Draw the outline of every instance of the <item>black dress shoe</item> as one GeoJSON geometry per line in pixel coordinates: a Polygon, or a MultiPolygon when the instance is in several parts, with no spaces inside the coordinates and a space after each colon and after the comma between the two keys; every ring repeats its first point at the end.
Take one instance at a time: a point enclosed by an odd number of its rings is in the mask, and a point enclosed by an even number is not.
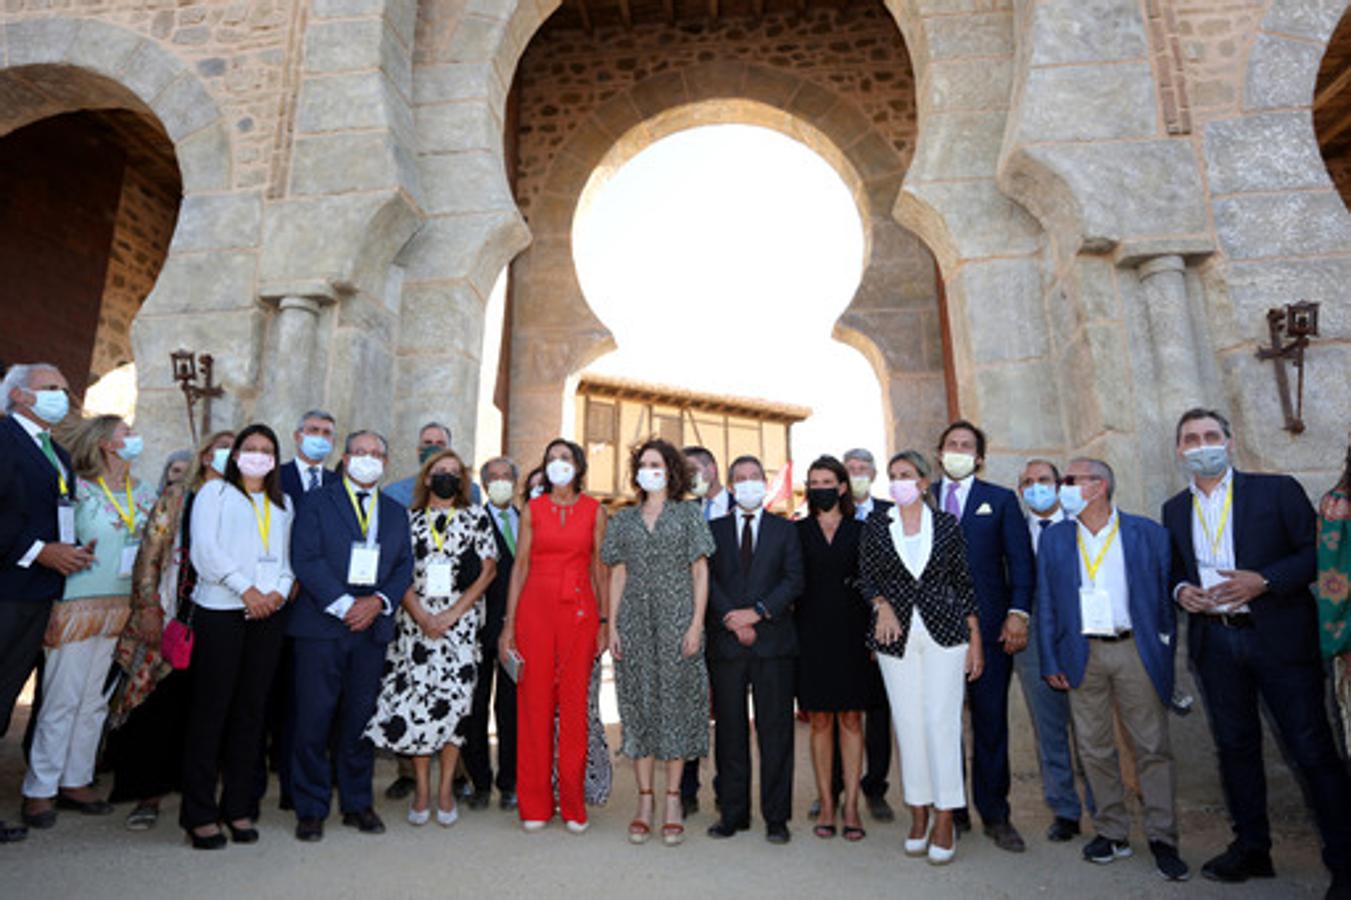
{"type": "Polygon", "coordinates": [[[250,844],[257,843],[259,839],[259,832],[255,827],[239,828],[230,823],[228,827],[231,839],[234,843],[241,844],[250,844]]]}
{"type": "Polygon", "coordinates": [[[785,823],[776,823],[767,825],[766,839],[769,843],[779,845],[787,844],[791,839],[790,831],[785,823]]]}
{"type": "Polygon", "coordinates": [[[514,810],[518,808],[518,799],[515,791],[507,791],[501,793],[499,801],[499,808],[503,810],[514,810]]]}
{"type": "Polygon", "coordinates": [[[2,820],[0,820],[0,844],[13,843],[26,839],[28,832],[27,827],[20,825],[10,825],[2,820]]]}
{"type": "Polygon", "coordinates": [[[211,835],[201,836],[190,829],[186,832],[193,850],[217,850],[222,849],[228,844],[225,834],[219,831],[211,835]]]}
{"type": "Polygon", "coordinates": [[[1021,836],[1009,821],[984,825],[984,832],[999,848],[1008,852],[1020,853],[1025,851],[1025,844],[1021,836]]]}
{"type": "Polygon", "coordinates": [[[416,782],[414,778],[403,776],[399,776],[386,788],[385,795],[387,799],[396,800],[406,799],[416,789],[416,782]]]}
{"type": "Polygon", "coordinates": [[[720,819],[708,828],[707,832],[708,836],[718,839],[729,838],[733,836],[740,831],[745,831],[749,830],[749,822],[745,821],[736,823],[729,823],[720,819]]]}
{"type": "Polygon", "coordinates": [[[113,805],[103,800],[80,801],[59,793],[55,799],[55,805],[57,809],[79,812],[83,815],[95,816],[110,815],[114,810],[113,805]]]}
{"type": "Polygon", "coordinates": [[[373,809],[368,808],[354,813],[344,813],[342,821],[342,825],[350,827],[356,827],[360,832],[370,834],[381,834],[385,832],[385,827],[383,822],[373,809]]]}
{"type": "Polygon", "coordinates": [[[1271,878],[1275,875],[1269,852],[1257,850],[1245,850],[1233,842],[1224,852],[1203,864],[1201,873],[1206,879],[1228,883],[1244,882],[1250,878],[1271,878]]]}
{"type": "Polygon", "coordinates": [[[322,819],[314,818],[303,818],[298,820],[295,830],[295,837],[302,842],[318,842],[323,838],[324,824],[322,819]]]}
{"type": "Polygon", "coordinates": [[[487,809],[491,803],[491,790],[475,790],[466,801],[467,807],[472,810],[480,810],[487,809]]]}
{"type": "Polygon", "coordinates": [[[866,800],[870,816],[877,822],[890,822],[895,820],[895,812],[883,795],[866,795],[866,800]]]}
{"type": "Polygon", "coordinates": [[[954,810],[953,814],[953,818],[955,830],[958,835],[971,831],[972,826],[970,817],[969,808],[962,807],[954,810]]]}
{"type": "Polygon", "coordinates": [[[1081,833],[1081,828],[1078,821],[1062,817],[1056,817],[1046,833],[1046,840],[1053,842],[1068,842],[1081,833]]]}
{"type": "Polygon", "coordinates": [[[26,809],[21,810],[21,820],[24,825],[32,829],[45,830],[55,826],[57,819],[57,811],[50,807],[39,812],[30,812],[26,809]]]}

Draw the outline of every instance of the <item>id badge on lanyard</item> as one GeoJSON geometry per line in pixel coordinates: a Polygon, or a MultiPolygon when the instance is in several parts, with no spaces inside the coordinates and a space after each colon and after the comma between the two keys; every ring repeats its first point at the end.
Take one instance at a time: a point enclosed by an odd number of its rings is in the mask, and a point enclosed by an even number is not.
{"type": "Polygon", "coordinates": [[[68,500],[64,498],[58,501],[57,509],[59,542],[72,545],[76,544],[75,506],[68,500]]]}
{"type": "Polygon", "coordinates": [[[452,593],[453,587],[451,563],[441,560],[429,562],[426,569],[425,595],[431,597],[449,597],[452,593]]]}
{"type": "Polygon", "coordinates": [[[281,561],[278,557],[270,555],[259,556],[255,564],[254,585],[261,593],[267,594],[277,590],[281,572],[281,561]]]}
{"type": "Polygon", "coordinates": [[[119,559],[118,577],[131,577],[135,562],[140,546],[140,542],[133,539],[128,539],[124,542],[119,559]]]}
{"type": "Polygon", "coordinates": [[[364,542],[353,542],[349,562],[347,577],[348,584],[360,586],[372,586],[377,584],[380,553],[378,545],[368,545],[364,542]]]}
{"type": "Polygon", "coordinates": [[[1082,634],[1094,636],[1113,636],[1115,632],[1112,603],[1108,592],[1095,586],[1082,586],[1079,591],[1082,634]]]}

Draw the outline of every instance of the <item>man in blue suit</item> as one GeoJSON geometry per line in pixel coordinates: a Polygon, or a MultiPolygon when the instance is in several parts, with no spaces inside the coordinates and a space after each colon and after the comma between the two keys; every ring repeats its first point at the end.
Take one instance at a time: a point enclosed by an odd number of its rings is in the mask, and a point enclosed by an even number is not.
{"type": "Polygon", "coordinates": [[[376,707],[386,647],[394,634],[393,614],[412,581],[412,554],[406,509],[378,489],[388,451],[384,438],[367,430],[348,435],[343,458],[344,477],[338,482],[321,488],[300,507],[292,532],[291,561],[300,587],[286,632],[294,639],[295,711],[292,786],[297,819],[296,837],[303,841],[320,841],[331,798],[330,732],[337,721],[336,769],[343,823],[366,833],[382,833],[385,827],[373,809],[373,746],[362,734],[376,707]]]}
{"type": "Polygon", "coordinates": [[[1231,466],[1232,431],[1227,420],[1215,410],[1193,409],[1183,414],[1176,429],[1177,454],[1192,483],[1163,506],[1163,520],[1173,542],[1171,591],[1188,614],[1188,649],[1202,692],[1219,757],[1220,773],[1233,823],[1234,839],[1225,852],[1203,864],[1202,876],[1226,883],[1273,876],[1259,701],[1264,700],[1291,759],[1306,783],[1323,845],[1323,858],[1333,877],[1327,897],[1351,897],[1351,781],[1335,747],[1326,709],[1316,606],[1309,589],[1316,572],[1316,515],[1302,487],[1291,476],[1240,473],[1231,466]]]}
{"type": "Polygon", "coordinates": [[[1170,559],[1167,531],[1150,520],[1120,512],[1114,507],[1115,479],[1111,467],[1101,460],[1078,458],[1069,464],[1060,492],[1066,514],[1077,514],[1077,522],[1067,521],[1048,527],[1039,544],[1036,628],[1042,675],[1053,688],[1069,691],[1071,712],[1081,758],[1097,807],[1092,817],[1097,835],[1083,848],[1084,859],[1101,864],[1132,855],[1128,839],[1131,827],[1115,739],[1113,708],[1117,710],[1133,745],[1144,810],[1144,828],[1159,874],[1168,880],[1187,880],[1190,871],[1178,854],[1174,762],[1169,745],[1168,706],[1173,692],[1177,617],[1167,587],[1170,559]]]}
{"type": "Polygon", "coordinates": [[[283,491],[292,501],[294,509],[298,511],[302,500],[311,492],[339,480],[339,474],[324,467],[324,462],[332,451],[336,432],[335,420],[332,414],[320,409],[312,409],[303,414],[293,435],[296,452],[292,460],[282,465],[279,474],[283,491]]]}
{"type": "MultiPolygon", "coordinates": [[[[974,424],[961,419],[948,426],[938,441],[943,478],[933,488],[938,507],[959,518],[966,542],[969,568],[975,584],[985,659],[984,675],[967,686],[974,743],[972,767],[972,795],[988,836],[1003,850],[1022,853],[1026,846],[1010,820],[1009,792],[1011,779],[1008,746],[1008,697],[1013,668],[1013,655],[1026,648],[1034,578],[1034,565],[1029,533],[1015,493],[975,477],[985,461],[987,436],[974,424]]],[[[956,816],[959,828],[970,828],[965,809],[956,816]]]]}

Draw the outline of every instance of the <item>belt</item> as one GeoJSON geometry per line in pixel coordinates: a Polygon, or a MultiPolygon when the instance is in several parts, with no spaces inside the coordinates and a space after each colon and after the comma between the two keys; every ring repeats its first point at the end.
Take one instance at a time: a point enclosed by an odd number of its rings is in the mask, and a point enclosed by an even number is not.
{"type": "Polygon", "coordinates": [[[1131,639],[1133,635],[1133,630],[1128,629],[1109,636],[1107,635],[1085,635],[1091,640],[1100,641],[1110,643],[1119,642],[1131,639]]]}
{"type": "Polygon", "coordinates": [[[1226,628],[1235,630],[1246,629],[1256,627],[1251,613],[1223,613],[1208,615],[1207,619],[1213,621],[1226,628]]]}

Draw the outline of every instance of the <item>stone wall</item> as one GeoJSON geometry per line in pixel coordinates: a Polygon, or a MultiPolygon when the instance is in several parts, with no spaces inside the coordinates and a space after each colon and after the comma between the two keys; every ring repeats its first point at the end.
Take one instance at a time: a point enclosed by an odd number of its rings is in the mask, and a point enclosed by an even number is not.
{"type": "Polygon", "coordinates": [[[178,211],[179,197],[173,195],[135,168],[128,166],[125,170],[108,259],[108,266],[93,353],[89,368],[92,382],[117,367],[133,361],[131,324],[140,307],[153,288],[168,251],[178,211]]]}

